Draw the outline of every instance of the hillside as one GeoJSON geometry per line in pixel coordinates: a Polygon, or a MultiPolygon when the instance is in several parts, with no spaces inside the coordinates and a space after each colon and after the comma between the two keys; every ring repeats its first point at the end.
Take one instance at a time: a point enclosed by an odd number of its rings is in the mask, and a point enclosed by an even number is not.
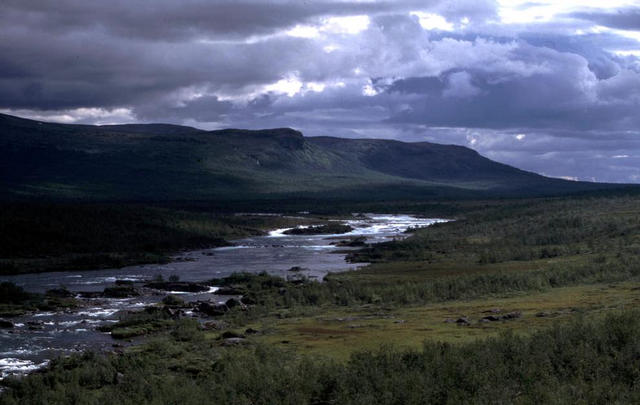
{"type": "Polygon", "coordinates": [[[184,126],[161,124],[110,125],[102,126],[55,124],[23,119],[0,114],[0,193],[5,197],[65,198],[99,200],[232,200],[262,198],[284,198],[294,196],[359,199],[533,195],[566,193],[612,187],[603,184],[581,183],[548,178],[492,161],[465,147],[427,143],[404,143],[399,141],[321,137],[307,138],[297,131],[286,128],[253,131],[234,129],[206,131],[184,126]]]}

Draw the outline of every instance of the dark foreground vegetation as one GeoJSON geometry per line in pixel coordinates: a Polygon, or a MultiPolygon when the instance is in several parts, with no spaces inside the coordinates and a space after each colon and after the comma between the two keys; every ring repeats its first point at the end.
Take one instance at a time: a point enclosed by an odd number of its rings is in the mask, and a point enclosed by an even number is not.
{"type": "Polygon", "coordinates": [[[410,210],[389,210],[436,217],[446,209],[457,220],[412,231],[408,239],[364,247],[351,255],[351,260],[374,263],[361,269],[328,276],[325,282],[280,279],[266,274],[241,274],[206,282],[243,296],[223,309],[185,303],[170,295],[159,306],[126,317],[108,329],[118,339],[148,335],[143,344],[108,354],[89,353],[55,360],[49,369],[22,379],[5,379],[0,404],[72,403],[175,404],[450,404],[473,403],[520,404],[614,403],[640,403],[640,315],[637,292],[640,285],[640,196],[620,195],[534,200],[456,202],[448,205],[410,204],[410,210]],[[444,315],[471,304],[479,307],[476,317],[449,324],[444,315]],[[556,290],[560,296],[557,316],[545,311],[552,306],[546,301],[556,290]],[[522,305],[499,312],[493,303],[500,299],[522,305]],[[429,325],[413,323],[411,317],[436,317],[429,325]],[[181,317],[180,309],[193,308],[200,318],[181,317]],[[348,338],[359,348],[342,357],[348,338]],[[407,347],[403,340],[424,343],[407,347]],[[590,296],[582,297],[587,286],[590,296]]]}
{"type": "Polygon", "coordinates": [[[195,322],[181,321],[167,336],[148,343],[131,352],[120,355],[99,355],[88,353],[54,361],[49,371],[32,375],[27,380],[6,380],[7,390],[0,398],[2,404],[236,404],[426,404],[496,403],[523,404],[613,403],[626,404],[639,402],[640,312],[631,310],[594,321],[582,320],[524,337],[508,334],[492,339],[459,346],[427,342],[421,350],[399,350],[385,346],[377,351],[354,353],[346,363],[297,355],[291,352],[262,346],[243,348],[223,348],[196,328],[195,322]]]}
{"type": "Polygon", "coordinates": [[[189,211],[173,208],[156,208],[142,205],[45,203],[5,203],[0,205],[0,275],[48,271],[122,267],[128,265],[169,261],[169,255],[183,249],[192,249],[224,246],[229,244],[228,240],[262,234],[265,229],[295,224],[292,220],[275,216],[240,216],[199,211],[189,211]]]}

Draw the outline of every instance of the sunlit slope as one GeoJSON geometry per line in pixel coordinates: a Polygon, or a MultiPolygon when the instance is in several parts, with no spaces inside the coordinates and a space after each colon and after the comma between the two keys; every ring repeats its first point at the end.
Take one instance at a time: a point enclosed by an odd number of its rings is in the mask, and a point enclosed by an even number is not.
{"type": "Polygon", "coordinates": [[[418,198],[440,196],[479,196],[525,194],[551,194],[601,188],[607,186],[551,179],[491,161],[465,147],[424,143],[404,143],[395,141],[322,137],[306,138],[298,131],[286,128],[254,131],[233,129],[214,131],[204,131],[189,127],[160,124],[94,126],[44,123],[0,114],[0,179],[2,196],[73,198],[105,200],[166,200],[278,198],[297,196],[325,198],[418,198]]]}

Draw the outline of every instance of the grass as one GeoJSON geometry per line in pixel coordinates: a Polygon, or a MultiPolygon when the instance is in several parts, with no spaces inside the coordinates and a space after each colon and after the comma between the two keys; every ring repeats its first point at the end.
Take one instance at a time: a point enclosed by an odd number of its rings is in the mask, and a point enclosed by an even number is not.
{"type": "Polygon", "coordinates": [[[324,356],[305,355],[267,345],[225,348],[216,339],[207,339],[192,321],[180,321],[170,332],[122,354],[99,355],[87,353],[54,360],[47,372],[34,374],[22,380],[8,379],[3,382],[5,390],[0,397],[0,404],[99,404],[103,403],[136,404],[341,404],[417,404],[500,403],[519,404],[614,403],[618,404],[635,403],[639,400],[637,358],[640,353],[637,337],[640,332],[640,317],[636,310],[625,310],[587,318],[581,317],[524,336],[506,332],[496,337],[457,344],[425,342],[419,349],[405,349],[383,345],[371,350],[361,349],[342,361],[336,362],[324,356]]]}
{"type": "Polygon", "coordinates": [[[639,235],[640,213],[636,198],[561,199],[469,204],[459,220],[415,231],[409,239],[380,244],[353,254],[353,260],[373,260],[373,264],[345,273],[331,274],[325,283],[290,286],[265,281],[252,284],[249,290],[256,292],[263,309],[253,316],[261,321],[255,322],[245,316],[251,327],[266,332],[255,339],[262,342],[307,353],[328,355],[333,358],[345,359],[355,350],[375,347],[382,343],[416,348],[425,339],[450,342],[462,342],[494,336],[506,330],[527,334],[577,316],[592,315],[637,303],[635,288],[640,274],[635,254],[639,235]],[[483,312],[498,307],[505,312],[522,311],[522,318],[505,322],[492,322],[463,327],[443,322],[448,318],[456,319],[464,315],[476,320],[486,316],[483,312]],[[550,313],[538,318],[536,313],[550,313]]]}
{"type": "Polygon", "coordinates": [[[577,317],[590,317],[627,308],[632,308],[640,304],[640,281],[609,284],[600,284],[558,288],[543,292],[510,294],[471,300],[459,300],[428,305],[385,308],[368,306],[346,310],[333,309],[320,310],[315,314],[282,319],[272,318],[248,325],[265,333],[256,337],[256,341],[285,348],[294,348],[301,353],[318,354],[345,361],[354,352],[362,350],[374,350],[382,344],[388,344],[403,348],[419,349],[426,340],[437,342],[468,343],[481,338],[495,337],[507,331],[527,335],[577,317]],[[492,309],[500,309],[502,314],[518,310],[523,316],[515,320],[482,323],[475,323],[491,313],[492,309]],[[445,323],[446,319],[456,319],[465,316],[474,323],[470,326],[460,326],[455,323],[445,323]],[[536,316],[543,312],[546,316],[536,316]]]}
{"type": "Polygon", "coordinates": [[[391,276],[395,282],[415,282],[439,279],[445,277],[466,276],[484,274],[509,273],[519,273],[545,269],[551,266],[576,265],[582,265],[590,263],[598,256],[589,254],[577,255],[527,261],[510,261],[485,265],[471,262],[466,263],[457,261],[431,263],[423,261],[401,261],[386,263],[376,263],[345,273],[331,276],[338,280],[346,280],[374,284],[386,284],[391,276]]]}
{"type": "MultiPolygon", "coordinates": [[[[241,289],[254,304],[244,311],[236,307],[218,318],[229,326],[222,330],[201,330],[193,320],[172,320],[157,309],[141,313],[113,327],[124,337],[152,333],[142,343],[114,356],[89,354],[56,360],[48,371],[18,381],[8,380],[0,404],[33,403],[126,403],[348,404],[569,403],[637,403],[640,399],[640,315],[636,308],[640,302],[640,200],[639,196],[614,195],[603,197],[453,203],[448,209],[458,220],[414,231],[408,239],[369,246],[353,254],[351,260],[373,262],[368,266],[348,273],[332,274],[323,282],[292,283],[266,274],[236,274],[213,284],[241,289]],[[247,345],[226,348],[223,332],[244,333],[249,327],[259,332],[247,336],[247,345]],[[494,322],[478,322],[496,309],[521,316],[494,322]],[[468,317],[470,325],[444,322],[468,317]]],[[[433,207],[444,213],[443,206],[412,205],[412,213],[435,217],[433,207]]]]}

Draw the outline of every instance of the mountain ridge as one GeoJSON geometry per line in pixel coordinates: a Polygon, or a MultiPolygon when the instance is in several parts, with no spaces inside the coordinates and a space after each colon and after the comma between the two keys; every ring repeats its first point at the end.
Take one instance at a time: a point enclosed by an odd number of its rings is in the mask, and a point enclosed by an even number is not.
{"type": "Polygon", "coordinates": [[[76,198],[94,200],[158,200],[283,198],[305,196],[324,198],[388,198],[481,197],[529,195],[551,195],[605,189],[625,186],[600,183],[574,182],[546,177],[491,160],[464,146],[421,142],[409,143],[395,140],[338,138],[326,136],[306,137],[299,131],[289,128],[277,128],[260,130],[226,129],[207,131],[191,127],[169,124],[84,125],[49,123],[0,114],[0,175],[2,194],[38,198],[76,198]]]}

